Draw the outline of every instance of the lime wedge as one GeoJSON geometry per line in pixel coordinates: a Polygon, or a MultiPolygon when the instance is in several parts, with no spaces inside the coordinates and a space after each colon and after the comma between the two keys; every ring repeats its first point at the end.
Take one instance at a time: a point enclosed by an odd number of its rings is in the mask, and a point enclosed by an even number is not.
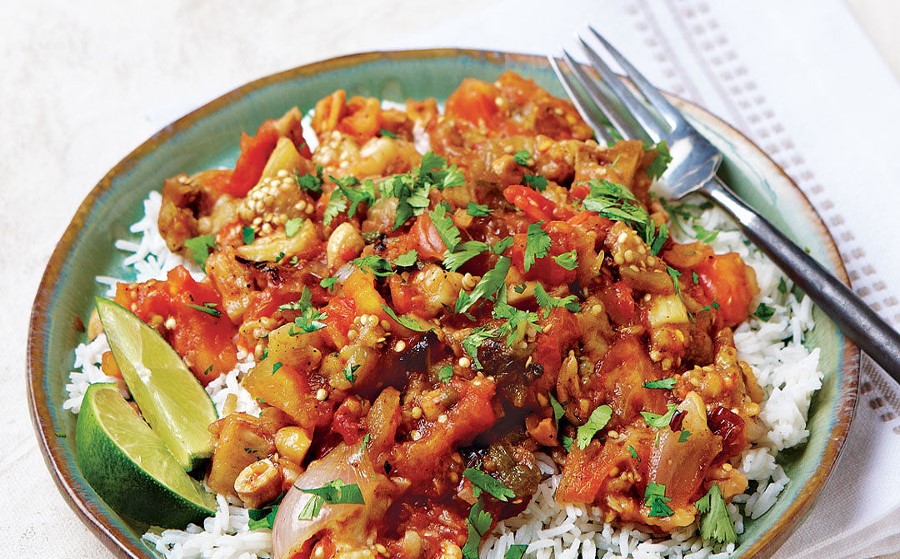
{"type": "Polygon", "coordinates": [[[213,403],[204,389],[185,365],[181,358],[157,332],[128,310],[108,299],[96,298],[97,309],[116,362],[128,387],[144,418],[163,441],[184,470],[191,471],[203,460],[211,455],[214,448],[208,426],[218,418],[213,403]]]}
{"type": "Polygon", "coordinates": [[[192,522],[199,523],[203,518],[213,515],[216,505],[214,498],[183,470],[160,438],[138,415],[120,393],[115,384],[100,383],[91,385],[86,392],[81,410],[76,421],[76,456],[81,472],[94,490],[114,509],[122,515],[136,521],[163,527],[183,527],[192,522]]]}

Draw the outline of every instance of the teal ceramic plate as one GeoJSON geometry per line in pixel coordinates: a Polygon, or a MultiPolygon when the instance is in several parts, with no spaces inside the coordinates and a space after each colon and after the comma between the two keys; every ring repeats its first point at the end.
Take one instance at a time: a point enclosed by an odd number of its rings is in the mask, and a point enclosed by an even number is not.
{"type": "MultiPolygon", "coordinates": [[[[493,81],[508,68],[536,81],[556,95],[564,95],[543,57],[465,50],[429,50],[360,54],[309,65],[255,81],[209,103],[160,131],[113,168],[83,202],[54,252],[46,270],[33,309],[29,342],[29,396],[34,423],[48,464],[59,487],[78,514],[108,547],[121,556],[146,558],[157,556],[140,538],[146,527],[124,521],[91,490],[77,468],[74,453],[74,415],[62,409],[68,372],[72,369],[74,347],[85,338],[79,322],[89,317],[91,300],[103,290],[93,279],[99,274],[130,278],[122,263],[124,256],[111,248],[115,239],[129,237],[128,227],[142,215],[142,201],[151,189],[160,189],[164,179],[179,173],[190,173],[235,162],[241,131],[253,131],[264,119],[276,117],[295,105],[304,110],[335,89],[402,102],[407,98],[446,97],[465,76],[493,81]]],[[[813,400],[809,420],[810,440],[803,448],[791,452],[783,466],[792,480],[774,508],[760,519],[748,522],[737,556],[770,556],[803,519],[833,468],[849,426],[856,399],[859,351],[820,312],[810,341],[822,348],[821,365],[825,373],[824,386],[813,400]]],[[[678,101],[694,122],[726,155],[721,174],[738,193],[847,281],[846,273],[831,236],[809,202],[778,166],[742,135],[700,108],[678,101]]]]}

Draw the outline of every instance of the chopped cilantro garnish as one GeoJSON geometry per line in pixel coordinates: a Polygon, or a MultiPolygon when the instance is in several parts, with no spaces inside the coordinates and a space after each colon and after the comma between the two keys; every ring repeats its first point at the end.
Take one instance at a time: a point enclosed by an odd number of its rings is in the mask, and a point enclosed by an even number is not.
{"type": "Polygon", "coordinates": [[[686,442],[690,436],[691,432],[687,430],[682,430],[680,433],[678,441],[680,443],[686,442]]]}
{"type": "Polygon", "coordinates": [[[691,228],[693,228],[695,234],[695,238],[699,241],[706,243],[709,243],[716,239],[719,233],[718,231],[710,231],[699,225],[695,225],[691,228]]]}
{"type": "Polygon", "coordinates": [[[294,178],[300,189],[315,193],[320,193],[322,190],[322,185],[324,181],[322,176],[323,168],[321,165],[317,165],[316,170],[316,174],[306,174],[304,175],[296,174],[294,178]]]}
{"type": "Polygon", "coordinates": [[[214,235],[204,235],[187,239],[184,243],[185,248],[187,248],[192,258],[205,270],[206,262],[212,249],[214,249],[216,243],[214,235]]]}
{"type": "Polygon", "coordinates": [[[339,278],[335,277],[328,277],[324,278],[320,281],[320,286],[326,289],[331,290],[339,278]]]}
{"type": "Polygon", "coordinates": [[[468,535],[467,540],[462,550],[463,559],[479,559],[479,551],[482,539],[490,529],[493,519],[490,513],[484,510],[482,501],[480,498],[471,508],[466,522],[468,530],[468,535]]]}
{"type": "Polygon", "coordinates": [[[247,226],[242,227],[242,240],[245,245],[249,245],[253,243],[255,239],[255,231],[253,227],[247,226]]]}
{"type": "Polygon", "coordinates": [[[467,241],[457,245],[454,251],[445,251],[443,258],[443,265],[446,270],[453,272],[457,270],[464,264],[473,258],[483,253],[489,249],[489,244],[478,241],[467,241]]]}
{"type": "Polygon", "coordinates": [[[692,271],[692,283],[695,285],[699,285],[699,276],[697,272],[696,271],[692,271]]]}
{"type": "Polygon", "coordinates": [[[702,539],[707,542],[715,542],[719,544],[736,543],[737,537],[733,522],[724,499],[718,485],[714,483],[710,487],[709,491],[699,500],[695,504],[702,516],[700,522],[700,531],[702,539]]]}
{"type": "Polygon", "coordinates": [[[351,260],[351,264],[364,272],[369,273],[377,277],[387,277],[394,273],[391,263],[384,258],[374,255],[364,256],[351,260]]]}
{"type": "Polygon", "coordinates": [[[622,185],[601,179],[588,181],[590,191],[588,195],[583,201],[584,208],[612,220],[623,221],[631,227],[641,236],[651,249],[652,254],[657,254],[664,244],[668,236],[667,228],[663,225],[657,227],[656,223],[630,190],[622,185]]]}
{"type": "Polygon", "coordinates": [[[650,517],[669,517],[675,513],[666,503],[672,499],[665,495],[666,486],[662,484],[657,484],[649,481],[646,488],[644,505],[650,508],[648,515],[650,517]]]}
{"type": "Polygon", "coordinates": [[[223,314],[215,308],[217,303],[206,303],[202,305],[190,304],[186,304],[187,307],[194,309],[209,315],[218,318],[223,314]]]}
{"type": "Polygon", "coordinates": [[[496,329],[496,337],[506,336],[506,344],[511,346],[518,335],[523,333],[529,326],[538,332],[542,332],[542,328],[538,323],[539,318],[537,313],[518,309],[504,302],[498,302],[494,307],[492,314],[493,318],[504,319],[506,322],[496,329]]]}
{"type": "Polygon", "coordinates": [[[387,129],[381,128],[379,131],[380,136],[389,138],[393,139],[397,139],[397,135],[387,129]]]}
{"type": "Polygon", "coordinates": [[[668,412],[662,415],[649,412],[640,412],[647,424],[654,428],[661,429],[669,425],[673,419],[676,408],[676,404],[667,404],[668,412]]]}
{"type": "Polygon", "coordinates": [[[680,287],[680,283],[679,278],[681,277],[682,273],[674,268],[667,265],[667,272],[673,282],[675,293],[681,297],[680,287]]]}
{"type": "Polygon", "coordinates": [[[249,518],[248,527],[250,530],[265,529],[272,529],[279,506],[275,505],[270,509],[252,509],[248,511],[249,518]]]}
{"type": "Polygon", "coordinates": [[[508,549],[504,555],[504,559],[522,559],[529,545],[523,544],[512,544],[508,549]]]}
{"type": "Polygon", "coordinates": [[[497,255],[502,255],[505,251],[511,247],[514,241],[513,237],[508,236],[496,242],[492,248],[492,252],[497,255]]]}
{"type": "Polygon", "coordinates": [[[657,155],[656,157],[647,168],[647,173],[651,178],[656,179],[660,177],[664,173],[672,159],[672,158],[665,139],[654,145],[657,151],[657,155]]]}
{"type": "Polygon", "coordinates": [[[535,283],[534,294],[538,304],[544,311],[544,317],[548,316],[551,309],[556,308],[564,308],[571,312],[577,312],[581,310],[580,303],[575,295],[571,295],[561,298],[554,297],[548,294],[541,283],[535,283]]]}
{"type": "Polygon", "coordinates": [[[563,406],[556,398],[552,393],[548,394],[553,414],[554,420],[558,428],[559,421],[565,414],[565,410],[563,406]]]}
{"type": "Polygon", "coordinates": [[[486,205],[478,204],[474,202],[469,202],[467,205],[466,211],[470,216],[475,217],[484,217],[489,215],[493,211],[486,205]]]}
{"type": "Polygon", "coordinates": [[[405,253],[394,260],[394,265],[400,267],[409,267],[415,265],[418,258],[418,253],[416,249],[413,249],[405,253]]]}
{"type": "Polygon", "coordinates": [[[546,189],[549,183],[547,179],[541,175],[525,174],[523,177],[523,181],[529,186],[537,191],[542,192],[546,189]]]}
{"type": "Polygon", "coordinates": [[[394,226],[395,230],[404,224],[409,218],[423,214],[430,204],[428,193],[433,187],[440,190],[465,184],[465,179],[461,171],[454,165],[448,167],[444,158],[436,155],[432,152],[428,152],[423,157],[419,168],[410,173],[397,175],[383,182],[381,186],[383,195],[396,197],[398,201],[394,226]]]}
{"type": "Polygon", "coordinates": [[[640,463],[641,459],[635,448],[631,445],[630,444],[627,448],[627,451],[628,449],[630,455],[640,463]]]}
{"type": "Polygon", "coordinates": [[[585,424],[578,427],[576,435],[576,445],[582,450],[586,448],[597,432],[604,428],[612,417],[612,410],[610,406],[604,404],[598,407],[593,411],[585,424]]]}
{"type": "Polygon", "coordinates": [[[438,234],[449,252],[453,252],[461,240],[461,233],[454,223],[448,212],[449,207],[444,203],[440,203],[428,214],[438,234]]]}
{"type": "Polygon", "coordinates": [[[531,153],[527,150],[522,149],[516,152],[513,156],[514,159],[517,164],[523,166],[529,166],[531,161],[531,153]]]}
{"type": "Polygon", "coordinates": [[[674,388],[677,381],[673,376],[669,378],[661,379],[652,381],[648,381],[643,383],[643,387],[653,389],[663,389],[670,390],[674,388]]]}
{"type": "Polygon", "coordinates": [[[510,498],[515,497],[515,493],[499,480],[478,469],[472,468],[466,468],[462,475],[471,482],[473,486],[473,492],[476,498],[480,496],[482,490],[500,501],[507,502],[510,498]]]}
{"type": "Polygon", "coordinates": [[[342,370],[344,376],[346,380],[352,384],[354,384],[357,378],[356,371],[362,366],[359,364],[354,364],[348,363],[342,370]]]}
{"type": "Polygon", "coordinates": [[[577,255],[577,251],[573,249],[573,250],[553,257],[554,261],[561,267],[570,271],[576,269],[578,266],[577,255]]]}
{"type": "Polygon", "coordinates": [[[524,253],[524,269],[527,273],[535,263],[536,259],[543,258],[548,255],[551,244],[551,240],[549,234],[541,228],[543,221],[530,224],[527,230],[527,236],[526,245],[524,253]]]}
{"type": "Polygon", "coordinates": [[[382,304],[382,308],[394,321],[411,330],[419,332],[427,332],[431,330],[431,328],[424,328],[416,321],[406,316],[398,316],[395,311],[385,304],[382,304]]]}
{"type": "Polygon", "coordinates": [[[471,293],[461,292],[456,302],[455,309],[455,313],[464,313],[476,302],[481,299],[492,298],[499,292],[505,288],[505,281],[511,265],[511,259],[506,256],[501,256],[494,268],[484,274],[471,293]]]}
{"type": "Polygon", "coordinates": [[[295,336],[303,332],[310,333],[325,327],[325,324],[321,320],[327,318],[326,313],[318,311],[312,306],[311,299],[311,293],[308,288],[304,286],[299,300],[295,302],[279,306],[278,310],[283,311],[296,311],[302,314],[294,319],[294,323],[289,330],[290,336],[295,336]],[[295,325],[300,330],[294,330],[295,325]]]}
{"type": "Polygon", "coordinates": [[[472,362],[476,369],[484,369],[478,358],[478,349],[483,342],[489,338],[497,337],[497,330],[489,328],[486,326],[480,326],[475,328],[462,340],[461,345],[468,355],[472,358],[472,362]]]}
{"type": "Polygon", "coordinates": [[[775,312],[775,308],[772,307],[761,302],[753,314],[762,321],[767,322],[771,319],[775,312]]]}
{"type": "Polygon", "coordinates": [[[784,277],[780,277],[782,278],[779,278],[779,282],[777,288],[779,292],[783,295],[787,294],[788,290],[788,286],[784,277]]]}
{"type": "Polygon", "coordinates": [[[446,383],[452,379],[453,375],[453,367],[450,365],[444,365],[438,372],[438,378],[441,382],[446,383]]]}
{"type": "Polygon", "coordinates": [[[278,361],[280,362],[276,362],[273,364],[272,373],[270,374],[274,375],[283,365],[282,362],[278,361]]]}
{"type": "Polygon", "coordinates": [[[297,487],[301,492],[313,495],[307,502],[298,516],[298,520],[314,520],[319,514],[323,504],[365,504],[360,488],[358,484],[347,484],[338,478],[321,487],[307,489],[297,487]]]}
{"type": "Polygon", "coordinates": [[[285,224],[285,234],[287,238],[292,238],[298,234],[305,220],[302,218],[297,217],[288,220],[285,224]]]}
{"type": "Polygon", "coordinates": [[[561,443],[566,452],[571,452],[571,447],[574,442],[574,440],[572,437],[564,436],[561,439],[561,443]]]}

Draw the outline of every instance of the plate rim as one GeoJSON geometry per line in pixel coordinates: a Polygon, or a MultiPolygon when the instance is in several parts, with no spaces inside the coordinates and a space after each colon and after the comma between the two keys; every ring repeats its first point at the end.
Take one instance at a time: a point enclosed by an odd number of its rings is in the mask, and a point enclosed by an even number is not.
{"type": "MultiPolygon", "coordinates": [[[[195,108],[159,130],[131,151],[108,171],[89,192],[79,206],[53,250],[40,281],[30,315],[26,360],[28,405],[41,453],[55,483],[70,507],[104,545],[117,556],[138,559],[149,559],[144,550],[92,501],[89,495],[75,482],[64,458],[63,446],[55,430],[44,383],[46,332],[55,284],[60,280],[67,256],[96,202],[111,190],[114,179],[130,170],[145,156],[192,124],[224,108],[256,90],[278,83],[322,72],[354,67],[386,59],[408,61],[466,57],[493,63],[501,68],[511,61],[538,67],[548,66],[545,56],[504,51],[455,48],[433,48],[429,49],[405,49],[359,52],[321,60],[269,74],[245,83],[195,108]]],[[[771,556],[800,525],[824,487],[837,462],[850,428],[858,398],[858,378],[860,366],[860,351],[850,339],[842,334],[844,345],[840,370],[844,381],[836,387],[840,396],[837,415],[819,464],[806,484],[811,488],[800,493],[776,523],[787,523],[774,533],[770,530],[742,551],[747,556],[771,556]]],[[[708,110],[672,95],[681,107],[731,134],[735,134],[757,159],[788,182],[804,209],[805,215],[823,242],[826,255],[841,281],[849,287],[850,279],[834,239],[812,202],[784,170],[747,136],[708,110]]]]}

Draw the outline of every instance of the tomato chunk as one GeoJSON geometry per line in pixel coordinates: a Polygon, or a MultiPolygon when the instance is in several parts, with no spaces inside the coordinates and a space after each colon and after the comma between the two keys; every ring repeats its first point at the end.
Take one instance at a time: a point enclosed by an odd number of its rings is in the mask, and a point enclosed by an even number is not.
{"type": "Polygon", "coordinates": [[[695,268],[700,283],[711,304],[718,307],[717,320],[723,327],[734,327],[748,318],[754,297],[759,293],[754,270],[746,265],[737,253],[729,253],[722,255],[713,255],[695,268]]]}
{"type": "Polygon", "coordinates": [[[210,285],[195,281],[184,267],[179,266],[169,272],[166,280],[132,284],[118,284],[116,302],[131,310],[146,323],[155,327],[180,355],[184,357],[190,369],[200,382],[204,385],[234,368],[237,362],[237,349],[234,340],[238,330],[221,310],[221,297],[210,285]]]}

